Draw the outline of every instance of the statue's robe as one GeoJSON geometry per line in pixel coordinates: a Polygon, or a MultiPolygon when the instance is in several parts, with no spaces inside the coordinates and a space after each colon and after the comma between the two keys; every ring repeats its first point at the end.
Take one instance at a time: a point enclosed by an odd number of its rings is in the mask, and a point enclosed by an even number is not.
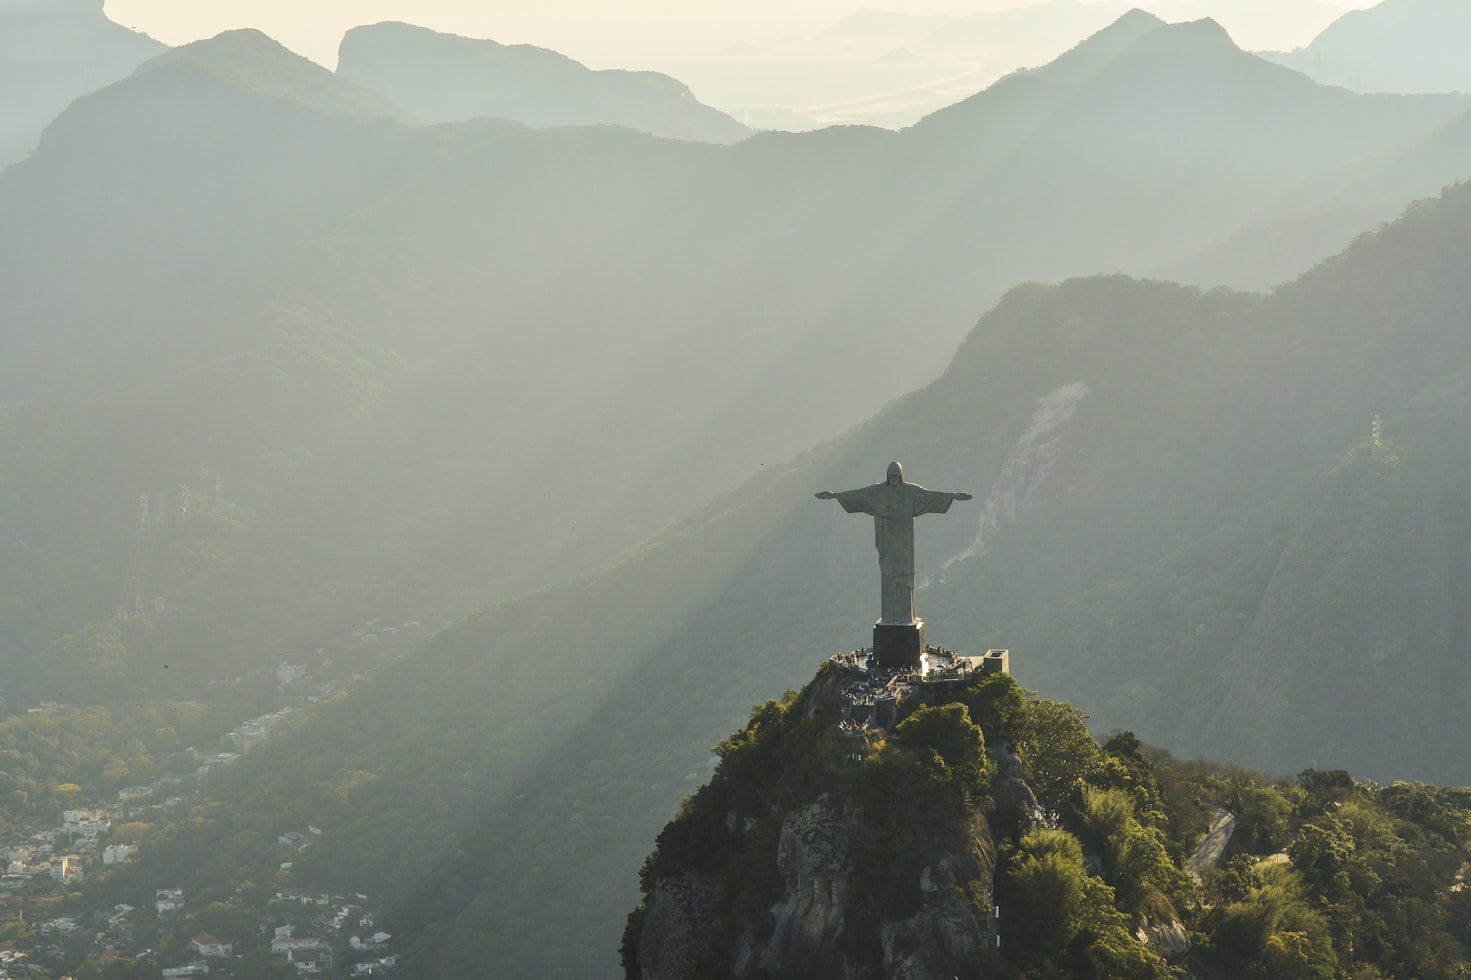
{"type": "Polygon", "coordinates": [[[953,493],[929,490],[916,484],[902,482],[896,487],[885,482],[855,490],[836,492],[834,497],[848,513],[864,513],[874,517],[876,547],[878,551],[882,582],[881,599],[881,622],[891,624],[910,624],[915,622],[914,608],[915,567],[913,518],[926,514],[947,512],[955,498],[953,493]]]}

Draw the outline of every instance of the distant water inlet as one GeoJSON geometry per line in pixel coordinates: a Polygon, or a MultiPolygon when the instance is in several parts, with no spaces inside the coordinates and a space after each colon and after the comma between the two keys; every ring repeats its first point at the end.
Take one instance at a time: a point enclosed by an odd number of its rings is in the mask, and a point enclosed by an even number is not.
{"type": "Polygon", "coordinates": [[[992,536],[1004,523],[1011,524],[1033,504],[1037,490],[1050,474],[1059,457],[1062,428],[1073,416],[1080,401],[1092,392],[1083,382],[1074,382],[1057,388],[1038,400],[1028,427],[1019,438],[991,489],[983,506],[974,540],[963,550],[945,560],[937,572],[924,578],[916,587],[923,590],[934,581],[944,582],[945,571],[959,562],[988,553],[992,536]]]}

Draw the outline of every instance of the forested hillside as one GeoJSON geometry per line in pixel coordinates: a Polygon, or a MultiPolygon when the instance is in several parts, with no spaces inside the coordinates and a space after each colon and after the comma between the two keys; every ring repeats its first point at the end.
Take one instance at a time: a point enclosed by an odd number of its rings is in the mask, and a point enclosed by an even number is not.
{"type": "Polygon", "coordinates": [[[802,691],[755,708],[748,726],[719,743],[720,767],[664,828],[640,875],[645,901],[629,916],[622,957],[629,978],[760,976],[774,978],[895,976],[1167,978],[1184,972],[1201,977],[1456,976],[1471,967],[1466,920],[1471,905],[1461,885],[1471,838],[1471,792],[1404,782],[1384,786],[1354,780],[1347,772],[1306,769],[1287,782],[1235,767],[1184,762],[1117,731],[1100,744],[1087,734],[1084,714],[1062,702],[1022,697],[1006,674],[915,696],[892,727],[840,734],[841,688],[864,679],[829,663],[802,691]],[[1211,847],[1196,848],[1210,829],[1211,847]]]}
{"type": "MultiPolygon", "coordinates": [[[[11,680],[18,705],[46,695],[84,701],[101,679],[45,669],[47,644],[127,613],[149,620],[122,659],[140,661],[153,649],[214,678],[275,662],[282,650],[315,650],[380,611],[439,623],[477,604],[597,567],[726,487],[841,430],[936,375],[966,325],[1012,283],[1123,267],[1137,272],[1191,254],[1257,217],[1281,214],[1283,195],[1400,146],[1406,154],[1380,193],[1399,202],[1462,173],[1455,153],[1421,157],[1412,148],[1466,108],[1457,96],[1368,97],[1322,87],[1243,53],[1209,22],[1170,26],[1135,12],[1046,67],[1016,75],[902,134],[860,129],[755,136],[730,147],[671,141],[608,127],[537,130],[490,120],[422,127],[391,100],[308,63],[256,32],[236,31],[165,54],[124,81],[81,98],[50,126],[35,154],[0,177],[0,292],[5,298],[3,509],[8,553],[22,556],[4,600],[15,659],[39,668],[11,680]],[[168,523],[217,489],[228,507],[197,507],[191,528],[168,523]],[[1090,159],[1086,179],[1055,161],[1090,159]],[[140,536],[159,539],[139,570],[140,536]]],[[[1329,245],[1280,253],[1279,275],[1295,273],[1329,245]]]]}
{"type": "MultiPolygon", "coordinates": [[[[209,796],[142,837],[143,852],[95,894],[146,907],[150,889],[183,885],[207,902],[231,902],[242,880],[264,891],[282,862],[270,841],[309,825],[322,831],[292,863],[300,883],[381,898],[419,975],[472,975],[490,950],[511,974],[606,975],[646,845],[753,703],[806,681],[814,657],[867,643],[877,589],[870,527],[811,497],[878,481],[892,458],[917,482],[976,497],[919,524],[920,608],[936,643],[970,652],[1009,646],[1018,679],[1172,751],[1285,772],[1344,768],[1364,778],[1466,782],[1470,555],[1467,440],[1470,189],[1457,185],[1267,295],[1132,278],[1257,225],[1328,201],[1345,180],[1408,195],[1464,175],[1453,137],[1467,116],[1460,96],[1356,96],[1247,56],[1210,22],[1169,26],[1136,12],[1044,68],[1020,73],[904,133],[848,128],[701,145],[610,127],[534,129],[498,119],[422,126],[397,106],[246,31],[180,50],[71,105],[30,158],[0,174],[0,551],[0,645],[9,710],[64,701],[95,744],[53,749],[49,715],[6,724],[7,748],[37,760],[5,787],[6,819],[50,816],[81,793],[101,800],[131,773],[161,772],[190,738],[275,707],[274,665],[330,662],[352,689],[331,695],[208,782],[209,796]],[[71,759],[83,782],[50,784],[71,759]]],[[[1286,278],[1320,256],[1322,239],[1264,264],[1286,278]]]]}
{"type": "MultiPolygon", "coordinates": [[[[230,804],[195,848],[249,823],[261,834],[309,821],[326,832],[296,864],[306,881],[391,895],[404,934],[419,937],[422,969],[453,974],[489,949],[518,970],[597,974],[631,898],[631,871],[675,800],[704,776],[710,747],[772,686],[801,684],[815,650],[866,645],[878,595],[870,526],[811,500],[812,491],[877,482],[888,458],[902,458],[909,479],[976,497],[918,525],[919,607],[933,642],[968,651],[1009,646],[1019,681],[1092,706],[1099,731],[1125,726],[1178,754],[1260,766],[1275,774],[1341,767],[1370,778],[1467,782],[1462,743],[1467,615],[1466,446],[1454,428],[1466,405],[1468,292],[1457,261],[1471,228],[1471,192],[1457,187],[1268,297],[1109,277],[1017,288],[981,320],[945,375],[844,436],[723,495],[604,572],[469,615],[234,768],[216,790],[230,804]],[[1368,444],[1374,415],[1383,416],[1383,446],[1368,444]]],[[[208,879],[209,861],[160,843],[162,865],[208,879]]]]}

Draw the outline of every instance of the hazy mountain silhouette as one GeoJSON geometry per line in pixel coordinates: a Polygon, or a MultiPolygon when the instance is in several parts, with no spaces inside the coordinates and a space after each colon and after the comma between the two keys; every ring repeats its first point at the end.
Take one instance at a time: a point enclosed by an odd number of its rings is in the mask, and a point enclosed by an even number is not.
{"type": "Polygon", "coordinates": [[[440,33],[402,23],[387,22],[352,29],[344,36],[339,52],[338,74],[393,97],[428,122],[447,122],[489,117],[514,120],[536,128],[571,125],[621,125],[664,137],[726,143],[745,138],[751,131],[728,116],[698,102],[686,86],[662,73],[615,70],[592,71],[562,54],[529,45],[510,45],[440,33]]]}
{"type": "Polygon", "coordinates": [[[1298,70],[1317,81],[1363,92],[1425,93],[1430,92],[1471,92],[1471,67],[1465,55],[1467,41],[1471,38],[1471,7],[1456,0],[1383,0],[1370,8],[1349,11],[1324,30],[1307,47],[1290,52],[1263,52],[1261,56],[1298,70]]]}
{"type": "Polygon", "coordinates": [[[189,48],[77,102],[48,129],[37,153],[0,178],[0,285],[7,333],[0,382],[11,401],[28,401],[6,470],[37,475],[6,486],[18,520],[60,528],[39,576],[18,576],[9,603],[37,617],[14,629],[43,644],[135,600],[129,577],[97,556],[129,553],[141,492],[156,498],[207,456],[259,517],[222,549],[239,574],[257,574],[280,622],[242,615],[200,662],[202,672],[272,648],[249,629],[273,636],[338,617],[311,613],[317,593],[271,575],[267,553],[337,587],[338,613],[394,594],[446,613],[597,565],[748,474],[842,430],[936,374],[966,323],[1010,283],[1118,268],[1145,270],[1198,251],[1284,203],[1302,183],[1411,142],[1465,108],[1450,97],[1364,97],[1323,87],[1242,54],[1210,23],[1172,27],[1132,14],[1047,68],[1019,75],[903,134],[849,127],[808,134],[762,134],[724,148],[604,126],[537,130],[501,120],[417,127],[377,115],[395,108],[304,62],[257,32],[234,32],[189,48]],[[229,365],[287,359],[296,344],[334,390],[350,391],[333,426],[242,427],[237,420],[276,402],[270,372],[226,398],[199,397],[229,365]],[[367,555],[290,527],[338,528],[349,538],[368,522],[376,528],[367,555]],[[41,519],[46,473],[75,486],[41,519]],[[46,465],[27,465],[36,445],[50,445],[46,465]],[[527,479],[542,489],[512,508],[527,479]]]}
{"type": "Polygon", "coordinates": [[[0,4],[0,170],[32,150],[43,128],[74,98],[107,85],[131,72],[136,66],[166,48],[163,44],[112,22],[104,14],[102,0],[3,0],[0,4]]]}
{"type": "Polygon", "coordinates": [[[1163,264],[1153,271],[1161,277],[1209,285],[1222,284],[1236,288],[1262,290],[1289,278],[1301,264],[1302,256],[1325,252],[1361,232],[1397,217],[1405,201],[1434,196],[1446,183],[1464,180],[1465,161],[1471,158],[1471,111],[1455,117],[1426,136],[1368,158],[1337,173],[1304,182],[1277,202],[1280,215],[1245,227],[1196,254],[1163,264]]]}
{"type": "Polygon", "coordinates": [[[173,49],[140,66],[139,73],[189,66],[209,72],[235,88],[255,95],[294,102],[327,114],[385,117],[413,121],[413,117],[401,106],[377,91],[336,75],[306,58],[297,55],[259,31],[252,29],[239,29],[222,33],[211,39],[196,42],[173,49]]]}
{"type": "Polygon", "coordinates": [[[1171,23],[1209,17],[1220,22],[1243,47],[1261,46],[1247,24],[1237,24],[1243,10],[1250,10],[1258,21],[1270,16],[1278,32],[1287,26],[1307,37],[1342,14],[1342,9],[1314,0],[1160,0],[1135,4],[1121,0],[1045,0],[1008,9],[984,11],[968,15],[926,14],[864,8],[847,15],[817,35],[820,40],[847,43],[879,42],[905,45],[924,53],[961,53],[980,59],[1005,52],[1015,58],[1010,68],[1034,66],[1050,59],[1058,51],[1135,9],[1171,23]]]}
{"type": "Polygon", "coordinates": [[[1207,17],[1217,20],[1230,32],[1235,43],[1249,49],[1267,46],[1258,32],[1270,31],[1275,38],[1288,31],[1306,39],[1343,14],[1342,7],[1316,0],[1156,0],[1143,4],[1149,11],[1171,22],[1193,20],[1207,17]],[[1270,28],[1255,25],[1270,22],[1270,28]],[[1247,17],[1256,23],[1246,23],[1247,17]]]}
{"type": "Polygon", "coordinates": [[[605,572],[474,613],[233,770],[225,793],[244,820],[311,821],[327,831],[295,867],[312,881],[397,895],[403,934],[419,936],[416,970],[454,976],[491,950],[511,972],[603,974],[646,842],[705,767],[706,749],[744,717],[749,704],[810,675],[812,652],[865,645],[878,596],[870,526],[810,496],[878,480],[888,459],[900,457],[913,481],[975,493],[975,500],[919,524],[920,607],[933,641],[971,652],[1005,645],[1022,684],[1094,705],[1099,730],[1126,724],[1160,746],[1283,771],[1344,765],[1371,776],[1465,782],[1463,701],[1471,676],[1459,651],[1471,636],[1471,531],[1465,488],[1471,457],[1458,426],[1471,403],[1464,329],[1471,293],[1458,259],[1468,245],[1471,188],[1455,188],[1268,297],[1106,276],[1013,290],[977,324],[944,375],[841,438],[723,494],[605,572]],[[333,795],[337,773],[371,773],[351,796],[333,795]],[[1385,445],[1369,446],[1369,419],[1384,414],[1385,445]]]}

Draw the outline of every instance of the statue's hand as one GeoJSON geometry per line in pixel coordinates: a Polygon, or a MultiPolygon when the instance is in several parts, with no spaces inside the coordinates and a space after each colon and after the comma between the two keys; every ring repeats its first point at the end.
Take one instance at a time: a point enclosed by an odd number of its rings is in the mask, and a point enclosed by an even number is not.
{"type": "Polygon", "coordinates": [[[830,491],[820,491],[815,494],[816,499],[833,499],[836,495],[830,491]]]}
{"type": "Polygon", "coordinates": [[[973,499],[972,495],[970,493],[958,492],[953,495],[955,500],[967,501],[973,499]]]}

